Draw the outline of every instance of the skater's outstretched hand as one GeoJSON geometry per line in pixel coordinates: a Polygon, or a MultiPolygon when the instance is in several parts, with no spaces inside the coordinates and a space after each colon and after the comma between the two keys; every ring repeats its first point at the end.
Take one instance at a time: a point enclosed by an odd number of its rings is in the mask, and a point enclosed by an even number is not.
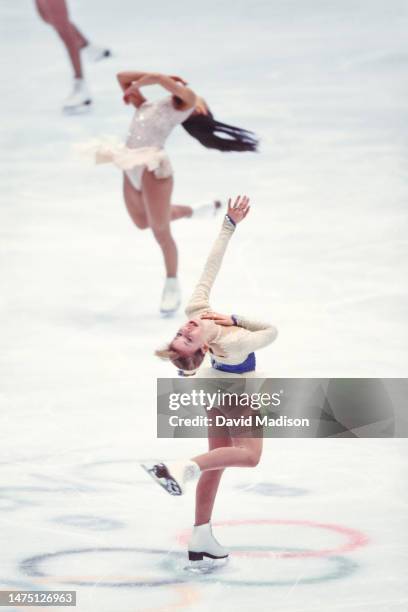
{"type": "Polygon", "coordinates": [[[231,326],[235,325],[235,323],[233,319],[230,315],[225,315],[218,313],[216,313],[211,311],[209,312],[203,313],[200,318],[203,319],[212,320],[217,324],[223,326],[231,326]]]}
{"type": "Polygon", "coordinates": [[[229,198],[228,203],[228,209],[227,213],[234,223],[237,224],[241,222],[247,215],[250,209],[249,203],[250,199],[246,196],[238,196],[235,200],[234,204],[232,204],[232,198],[229,198]]]}

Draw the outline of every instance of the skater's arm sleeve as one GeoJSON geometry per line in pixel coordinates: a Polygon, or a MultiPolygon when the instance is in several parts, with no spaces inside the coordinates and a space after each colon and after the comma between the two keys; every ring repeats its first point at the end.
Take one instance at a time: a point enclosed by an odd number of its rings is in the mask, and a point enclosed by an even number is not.
{"type": "Polygon", "coordinates": [[[268,323],[249,319],[245,317],[234,315],[235,320],[237,321],[237,325],[251,332],[245,338],[245,349],[248,353],[253,352],[270,344],[276,339],[278,332],[276,327],[268,323]]]}
{"type": "Polygon", "coordinates": [[[234,224],[226,217],[223,222],[220,232],[213,246],[209,256],[206,262],[204,270],[190,300],[185,312],[188,317],[196,316],[210,309],[209,299],[211,290],[222,263],[223,258],[230,239],[234,232],[235,228],[234,224]]]}

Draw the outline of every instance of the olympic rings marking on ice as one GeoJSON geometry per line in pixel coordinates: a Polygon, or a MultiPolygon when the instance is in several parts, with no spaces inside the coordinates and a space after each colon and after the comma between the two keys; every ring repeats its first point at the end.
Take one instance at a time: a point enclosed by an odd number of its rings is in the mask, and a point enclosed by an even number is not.
{"type": "Polygon", "coordinates": [[[53,493],[57,490],[39,486],[0,486],[0,511],[13,511],[21,507],[40,505],[37,501],[29,500],[28,501],[26,493],[46,493],[50,492],[53,493]],[[1,504],[2,500],[8,502],[8,505],[2,506],[1,504]],[[19,499],[19,494],[25,498],[19,499]]]}
{"type": "MultiPolygon", "coordinates": [[[[200,592],[189,584],[176,584],[174,582],[168,586],[175,590],[178,597],[173,603],[161,606],[148,608],[138,609],[137,612],[167,612],[184,608],[196,603],[200,600],[201,596],[200,592]]],[[[34,579],[32,583],[12,580],[2,580],[0,577],[0,585],[3,590],[34,590],[43,582],[49,582],[49,578],[43,579],[34,579]]],[[[36,609],[40,611],[46,609],[42,607],[36,609]]]]}
{"type": "MultiPolygon", "coordinates": [[[[297,578],[294,580],[289,579],[285,580],[266,580],[266,581],[225,578],[215,569],[215,576],[212,573],[200,575],[196,579],[202,582],[210,582],[214,581],[231,586],[260,587],[279,587],[292,586],[294,582],[298,585],[317,584],[323,582],[342,579],[351,575],[357,570],[358,564],[353,561],[341,556],[337,556],[326,557],[325,560],[334,565],[334,569],[326,574],[309,578],[297,578]]],[[[264,549],[266,551],[276,550],[278,551],[283,548],[263,547],[231,547],[232,551],[238,550],[251,552],[264,549]]],[[[290,552],[294,555],[301,552],[308,552],[301,549],[284,548],[284,550],[290,552]]],[[[164,561],[164,567],[169,566],[169,556],[164,561]]]]}
{"type": "Polygon", "coordinates": [[[30,582],[11,579],[4,579],[0,578],[0,582],[1,590],[35,590],[35,581],[30,582]]]}
{"type": "Polygon", "coordinates": [[[125,552],[159,555],[163,556],[171,554],[175,556],[184,557],[186,552],[170,552],[166,550],[151,549],[124,547],[97,547],[95,548],[73,549],[50,553],[41,554],[24,560],[20,563],[20,570],[26,575],[37,578],[44,579],[44,582],[52,580],[69,584],[81,586],[92,586],[113,587],[117,588],[166,586],[168,585],[181,584],[187,581],[183,578],[178,579],[173,577],[166,579],[152,580],[148,578],[137,576],[132,577],[126,576],[113,576],[112,581],[108,582],[101,581],[99,576],[54,576],[48,575],[39,569],[39,565],[44,561],[58,558],[66,556],[93,553],[106,553],[125,552]]]}
{"type": "Polygon", "coordinates": [[[115,519],[90,515],[65,515],[61,516],[57,516],[50,520],[53,522],[75,527],[88,530],[99,531],[104,531],[120,529],[124,528],[125,524],[122,522],[115,519]]]}
{"type": "MultiPolygon", "coordinates": [[[[348,539],[345,544],[336,548],[316,550],[305,550],[302,552],[286,552],[271,554],[266,552],[257,554],[253,553],[245,554],[244,549],[240,552],[234,554],[241,556],[259,556],[281,558],[327,557],[333,555],[337,555],[353,551],[357,548],[366,545],[369,541],[367,536],[361,532],[350,528],[338,525],[321,523],[310,521],[275,519],[255,519],[253,520],[235,520],[218,522],[213,524],[214,527],[253,525],[283,525],[302,526],[322,529],[332,531],[347,536],[348,539]]],[[[188,541],[190,534],[190,530],[185,530],[178,534],[177,541],[184,546],[188,541]]]]}
{"type": "MultiPolygon", "coordinates": [[[[162,567],[171,572],[179,571],[172,563],[175,559],[186,558],[185,551],[174,551],[138,548],[89,548],[87,549],[75,549],[39,555],[25,560],[20,564],[20,568],[25,574],[36,578],[37,583],[51,581],[78,586],[93,586],[113,588],[154,587],[180,585],[193,582],[201,583],[214,581],[233,586],[289,586],[293,584],[293,580],[284,580],[258,581],[225,579],[217,571],[215,577],[211,574],[197,575],[175,576],[165,579],[151,580],[150,578],[134,576],[119,576],[113,577],[111,582],[100,581],[100,576],[55,576],[47,575],[38,568],[43,561],[70,555],[93,553],[130,552],[163,556],[162,567]]],[[[314,584],[326,581],[340,579],[352,574],[358,567],[356,563],[343,557],[338,556],[326,557],[327,562],[335,565],[333,570],[322,576],[316,576],[309,578],[296,579],[296,584],[314,584]]],[[[309,552],[302,549],[286,549],[286,553],[299,557],[301,552],[309,552]]],[[[263,549],[263,547],[240,547],[238,550],[252,552],[256,550],[263,549]]],[[[269,551],[274,549],[270,547],[264,548],[269,551]]]]}

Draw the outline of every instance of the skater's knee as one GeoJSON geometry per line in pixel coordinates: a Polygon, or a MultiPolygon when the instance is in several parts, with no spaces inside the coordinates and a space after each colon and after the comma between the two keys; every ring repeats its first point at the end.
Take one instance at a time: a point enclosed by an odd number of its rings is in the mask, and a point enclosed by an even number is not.
{"type": "Polygon", "coordinates": [[[133,220],[135,224],[139,229],[144,230],[149,228],[149,224],[146,217],[142,216],[135,216],[133,219],[133,220]]]}
{"type": "Polygon", "coordinates": [[[260,458],[261,457],[260,453],[255,451],[251,451],[243,447],[245,467],[255,467],[259,464],[260,458]]]}
{"type": "Polygon", "coordinates": [[[248,459],[248,467],[256,467],[259,463],[260,459],[260,455],[258,454],[254,454],[250,453],[248,459]]]}
{"type": "Polygon", "coordinates": [[[161,245],[165,245],[172,241],[172,238],[169,225],[167,224],[165,225],[156,225],[152,227],[152,231],[157,242],[161,245]]]}

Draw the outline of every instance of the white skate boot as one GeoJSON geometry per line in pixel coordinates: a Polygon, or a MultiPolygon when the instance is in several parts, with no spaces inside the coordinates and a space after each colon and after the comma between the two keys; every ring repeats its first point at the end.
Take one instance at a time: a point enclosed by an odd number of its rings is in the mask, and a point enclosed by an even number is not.
{"type": "Polygon", "coordinates": [[[229,555],[229,551],[218,543],[212,532],[211,522],[194,527],[193,532],[188,544],[188,555],[190,563],[190,569],[194,569],[198,571],[208,569],[214,566],[214,561],[222,559],[227,560],[229,555]]]}
{"type": "Polygon", "coordinates": [[[101,60],[112,56],[111,52],[108,48],[90,43],[83,48],[84,53],[88,60],[93,62],[97,62],[101,60]]]}
{"type": "Polygon", "coordinates": [[[222,207],[222,202],[218,200],[213,201],[208,203],[205,203],[193,208],[192,218],[198,219],[203,218],[208,218],[216,216],[220,211],[222,207]]]}
{"type": "Polygon", "coordinates": [[[185,493],[187,483],[196,480],[199,476],[201,471],[198,465],[192,461],[186,462],[173,462],[153,464],[141,464],[141,467],[152,477],[154,481],[165,489],[170,495],[179,496],[185,493]]]}
{"type": "Polygon", "coordinates": [[[160,306],[160,310],[161,314],[167,316],[171,315],[175,313],[179,307],[181,302],[181,293],[179,283],[177,277],[167,277],[165,283],[160,306]]]}
{"type": "Polygon", "coordinates": [[[72,93],[67,97],[63,106],[63,111],[68,114],[75,114],[83,112],[89,109],[92,102],[91,97],[85,83],[84,79],[78,78],[74,78],[74,85],[72,93]]]}

